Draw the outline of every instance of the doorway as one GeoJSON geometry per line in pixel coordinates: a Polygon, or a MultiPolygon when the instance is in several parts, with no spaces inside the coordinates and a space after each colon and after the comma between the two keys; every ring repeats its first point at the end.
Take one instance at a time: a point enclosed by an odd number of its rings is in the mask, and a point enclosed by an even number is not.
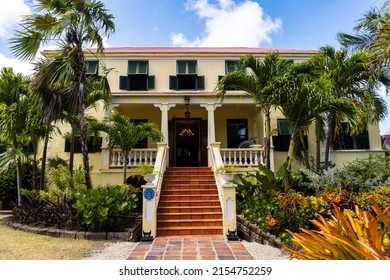
{"type": "Polygon", "coordinates": [[[200,120],[182,119],[184,120],[175,120],[174,123],[174,164],[176,167],[193,166],[200,166],[201,162],[200,143],[200,120]]]}

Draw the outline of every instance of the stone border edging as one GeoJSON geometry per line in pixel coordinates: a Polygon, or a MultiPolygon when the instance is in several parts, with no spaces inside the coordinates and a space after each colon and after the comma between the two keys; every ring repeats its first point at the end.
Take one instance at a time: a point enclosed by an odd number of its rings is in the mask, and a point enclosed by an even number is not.
{"type": "Polygon", "coordinates": [[[242,239],[243,239],[250,242],[255,242],[276,247],[277,248],[281,248],[283,244],[280,240],[280,239],[256,227],[256,225],[246,220],[243,215],[237,215],[237,229],[239,237],[241,235],[242,239]]]}
{"type": "Polygon", "coordinates": [[[92,232],[65,230],[56,228],[48,227],[35,227],[22,224],[14,221],[12,217],[8,217],[3,219],[5,224],[10,227],[16,230],[19,230],[31,233],[45,235],[54,237],[74,239],[89,240],[99,240],[118,241],[122,241],[137,242],[141,239],[142,221],[143,220],[137,219],[132,227],[127,228],[125,232],[92,232]]]}

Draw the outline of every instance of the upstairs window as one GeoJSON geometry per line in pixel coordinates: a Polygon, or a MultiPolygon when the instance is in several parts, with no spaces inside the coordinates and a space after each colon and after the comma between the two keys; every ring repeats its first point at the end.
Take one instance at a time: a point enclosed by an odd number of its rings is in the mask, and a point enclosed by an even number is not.
{"type": "Polygon", "coordinates": [[[86,61],[86,75],[89,76],[98,76],[98,74],[99,62],[96,60],[86,61]]]}
{"type": "MultiPolygon", "coordinates": [[[[227,74],[235,71],[238,70],[238,66],[239,60],[226,60],[225,63],[225,75],[227,74]]],[[[218,80],[220,80],[225,76],[220,75],[219,77],[218,75],[218,80]]],[[[232,88],[228,88],[228,90],[236,90],[238,89],[232,88]]]]}
{"type": "Polygon", "coordinates": [[[197,76],[197,61],[193,60],[189,61],[177,61],[177,75],[168,77],[170,78],[169,85],[170,83],[170,89],[177,90],[203,90],[205,86],[204,83],[204,76],[197,76]]]}
{"type": "Polygon", "coordinates": [[[339,139],[335,144],[334,147],[335,150],[366,150],[370,149],[369,137],[367,129],[360,134],[356,135],[351,135],[350,130],[349,124],[347,122],[343,122],[345,123],[342,123],[339,139]]]}
{"type": "Polygon", "coordinates": [[[128,65],[127,76],[120,76],[119,89],[131,91],[144,91],[155,88],[155,77],[148,74],[148,61],[128,61],[128,65]]]}
{"type": "Polygon", "coordinates": [[[238,66],[239,60],[226,60],[225,63],[225,74],[227,74],[235,71],[238,70],[238,66]]]}

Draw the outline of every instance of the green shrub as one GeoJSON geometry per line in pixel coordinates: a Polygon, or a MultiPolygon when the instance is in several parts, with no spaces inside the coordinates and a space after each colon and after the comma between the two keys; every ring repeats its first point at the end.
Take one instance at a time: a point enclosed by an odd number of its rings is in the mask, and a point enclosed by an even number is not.
{"type": "Polygon", "coordinates": [[[6,202],[13,201],[14,201],[16,196],[17,196],[16,183],[16,172],[7,172],[3,173],[0,173],[0,201],[6,202]]]}
{"type": "Polygon", "coordinates": [[[359,192],[369,191],[377,188],[381,186],[390,186],[390,157],[379,155],[370,155],[368,158],[356,160],[347,164],[340,168],[334,168],[328,171],[316,172],[308,170],[301,170],[307,176],[307,180],[301,183],[304,186],[313,190],[318,194],[326,188],[329,187],[343,187],[346,181],[350,186],[352,191],[356,193],[359,192]]]}
{"type": "Polygon", "coordinates": [[[88,229],[95,231],[101,231],[120,230],[124,227],[124,222],[127,218],[137,206],[136,201],[138,200],[137,193],[139,191],[128,185],[107,185],[109,186],[100,187],[89,190],[85,193],[75,193],[76,202],[73,205],[74,209],[78,212],[80,219],[80,223],[88,229]]]}
{"type": "Polygon", "coordinates": [[[384,210],[386,206],[390,206],[390,186],[388,187],[380,187],[375,190],[374,190],[367,192],[358,193],[355,197],[356,200],[359,206],[365,211],[369,211],[370,209],[371,204],[370,200],[371,196],[376,202],[382,210],[384,210]]]}

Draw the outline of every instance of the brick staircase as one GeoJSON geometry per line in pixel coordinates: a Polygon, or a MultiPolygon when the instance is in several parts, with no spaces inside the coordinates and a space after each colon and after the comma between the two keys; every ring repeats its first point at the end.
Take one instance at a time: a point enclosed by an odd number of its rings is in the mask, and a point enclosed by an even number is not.
{"type": "Polygon", "coordinates": [[[222,212],[218,195],[218,191],[214,179],[213,173],[206,167],[173,167],[167,169],[164,175],[163,183],[157,213],[157,236],[196,235],[208,235],[223,234],[222,219],[222,212]]]}

